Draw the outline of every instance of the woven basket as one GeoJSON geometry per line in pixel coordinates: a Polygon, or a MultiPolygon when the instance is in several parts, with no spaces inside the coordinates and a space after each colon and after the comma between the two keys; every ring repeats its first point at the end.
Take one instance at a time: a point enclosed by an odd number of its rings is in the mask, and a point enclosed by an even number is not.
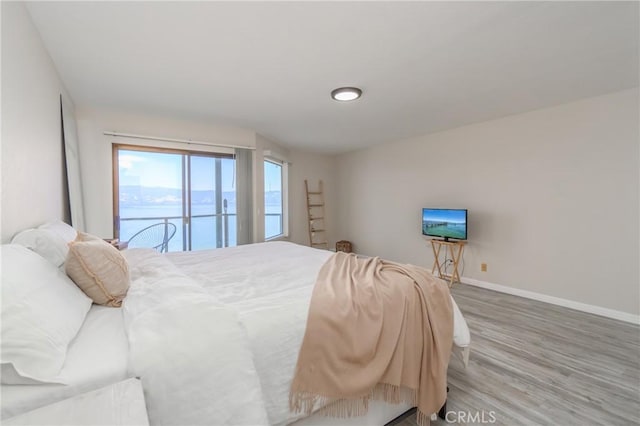
{"type": "Polygon", "coordinates": [[[341,240],[336,243],[336,251],[340,251],[348,253],[352,253],[352,246],[351,242],[345,240],[341,240]]]}

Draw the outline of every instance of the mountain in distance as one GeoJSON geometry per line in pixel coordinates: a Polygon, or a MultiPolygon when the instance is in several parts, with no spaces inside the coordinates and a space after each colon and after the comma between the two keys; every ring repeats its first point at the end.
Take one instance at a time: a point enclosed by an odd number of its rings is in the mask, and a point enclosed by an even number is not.
{"type": "MultiPolygon", "coordinates": [[[[119,193],[119,203],[123,206],[164,205],[174,205],[182,203],[182,189],[176,188],[150,187],[135,185],[121,185],[119,193]]],[[[192,204],[215,204],[215,190],[193,190],[191,193],[192,204]]],[[[265,193],[265,200],[267,204],[279,204],[281,201],[281,191],[269,191],[265,193]]],[[[235,191],[222,191],[222,198],[227,199],[228,203],[236,204],[236,195],[235,191]]]]}
{"type": "MultiPolygon", "coordinates": [[[[155,205],[173,205],[182,203],[182,189],[174,188],[154,187],[150,187],[134,185],[125,185],[120,186],[119,197],[120,204],[124,206],[155,205]]],[[[193,190],[191,193],[191,199],[193,204],[215,204],[215,190],[193,190]]],[[[222,198],[227,199],[229,203],[235,203],[236,199],[235,191],[223,191],[222,198]]]]}

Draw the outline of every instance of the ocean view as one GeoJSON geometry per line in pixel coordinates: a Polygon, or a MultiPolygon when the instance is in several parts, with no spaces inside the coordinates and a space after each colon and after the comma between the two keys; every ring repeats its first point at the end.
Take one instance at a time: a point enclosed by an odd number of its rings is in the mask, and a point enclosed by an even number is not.
{"type": "MultiPolygon", "coordinates": [[[[169,251],[182,251],[189,232],[189,226],[183,227],[182,214],[182,204],[178,198],[178,202],[147,205],[120,205],[120,241],[127,241],[137,232],[146,227],[156,223],[163,222],[165,217],[176,226],[176,233],[169,243],[169,251]]],[[[227,246],[237,246],[237,223],[235,196],[232,200],[227,199],[227,216],[197,217],[202,216],[215,215],[215,204],[211,202],[204,204],[194,204],[191,208],[191,246],[192,250],[215,248],[218,246],[217,221],[222,223],[221,246],[225,246],[225,225],[228,230],[227,246]]],[[[266,235],[272,235],[280,233],[281,225],[281,204],[272,203],[265,206],[266,215],[265,226],[266,235]]]]}

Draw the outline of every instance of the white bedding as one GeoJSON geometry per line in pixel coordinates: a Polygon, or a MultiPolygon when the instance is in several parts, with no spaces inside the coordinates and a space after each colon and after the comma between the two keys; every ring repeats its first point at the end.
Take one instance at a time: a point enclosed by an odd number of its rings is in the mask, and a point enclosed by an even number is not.
{"type": "MultiPolygon", "coordinates": [[[[310,299],[317,273],[332,252],[284,242],[271,242],[216,250],[208,250],[185,253],[170,253],[166,256],[182,271],[199,283],[217,300],[238,310],[241,320],[247,331],[255,364],[262,386],[269,423],[273,425],[284,425],[300,419],[303,415],[290,413],[288,406],[289,386],[294,374],[298,351],[303,338],[310,299]]],[[[469,345],[469,330],[454,301],[454,336],[456,345],[465,346],[469,345]]]]}
{"type": "Polygon", "coordinates": [[[69,348],[60,377],[70,385],[49,384],[35,385],[2,385],[2,407],[1,418],[6,419],[42,406],[54,403],[81,393],[91,391],[127,378],[127,364],[128,342],[124,331],[122,309],[93,305],[90,310],[81,329],[69,348]]]}
{"type": "Polygon", "coordinates": [[[233,424],[250,425],[263,425],[268,423],[259,380],[254,365],[246,333],[239,321],[236,311],[220,304],[199,285],[181,272],[165,257],[152,250],[131,250],[128,254],[132,283],[122,307],[129,341],[131,373],[140,378],[143,386],[150,424],[179,425],[233,424]]]}

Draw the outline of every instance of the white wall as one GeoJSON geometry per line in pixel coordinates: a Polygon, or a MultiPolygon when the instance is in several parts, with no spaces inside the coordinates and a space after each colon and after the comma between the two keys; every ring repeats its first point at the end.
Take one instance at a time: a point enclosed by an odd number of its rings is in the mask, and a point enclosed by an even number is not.
{"type": "Polygon", "coordinates": [[[469,243],[466,249],[464,276],[494,283],[633,314],[640,314],[639,241],[639,101],[637,89],[607,95],[357,151],[338,157],[339,193],[339,234],[354,242],[356,250],[362,253],[430,267],[433,260],[429,244],[421,235],[420,212],[423,207],[469,208],[469,243]],[[488,262],[488,272],[480,272],[480,262],[488,262]]]}
{"type": "Polygon", "coordinates": [[[2,2],[1,50],[2,54],[2,140],[1,157],[2,195],[1,228],[2,242],[6,242],[18,231],[55,219],[68,219],[68,211],[65,198],[66,190],[64,173],[60,110],[60,93],[66,93],[56,70],[24,5],[19,2],[2,2]]]}
{"type": "Polygon", "coordinates": [[[309,181],[310,189],[316,190],[321,179],[323,181],[325,202],[325,225],[327,232],[327,239],[330,248],[335,247],[335,242],[341,239],[337,232],[338,191],[336,174],[335,157],[319,154],[305,152],[291,149],[289,158],[291,162],[289,170],[289,200],[291,216],[290,221],[290,241],[300,244],[309,245],[308,226],[308,221],[304,183],[305,178],[309,181]]]}
{"type": "MultiPolygon", "coordinates": [[[[304,183],[305,179],[309,180],[310,188],[317,188],[319,180],[323,180],[326,209],[325,213],[326,219],[325,225],[330,248],[335,244],[335,226],[331,220],[336,216],[335,211],[337,198],[337,192],[335,186],[335,157],[293,149],[288,149],[257,133],[256,140],[256,157],[258,164],[262,164],[266,155],[270,154],[274,158],[288,163],[288,216],[289,236],[281,239],[304,245],[309,245],[308,230],[308,219],[304,183]]],[[[254,229],[257,241],[264,241],[264,219],[261,214],[264,203],[264,167],[258,167],[254,175],[254,188],[256,192],[254,199],[256,204],[254,229]]]]}

